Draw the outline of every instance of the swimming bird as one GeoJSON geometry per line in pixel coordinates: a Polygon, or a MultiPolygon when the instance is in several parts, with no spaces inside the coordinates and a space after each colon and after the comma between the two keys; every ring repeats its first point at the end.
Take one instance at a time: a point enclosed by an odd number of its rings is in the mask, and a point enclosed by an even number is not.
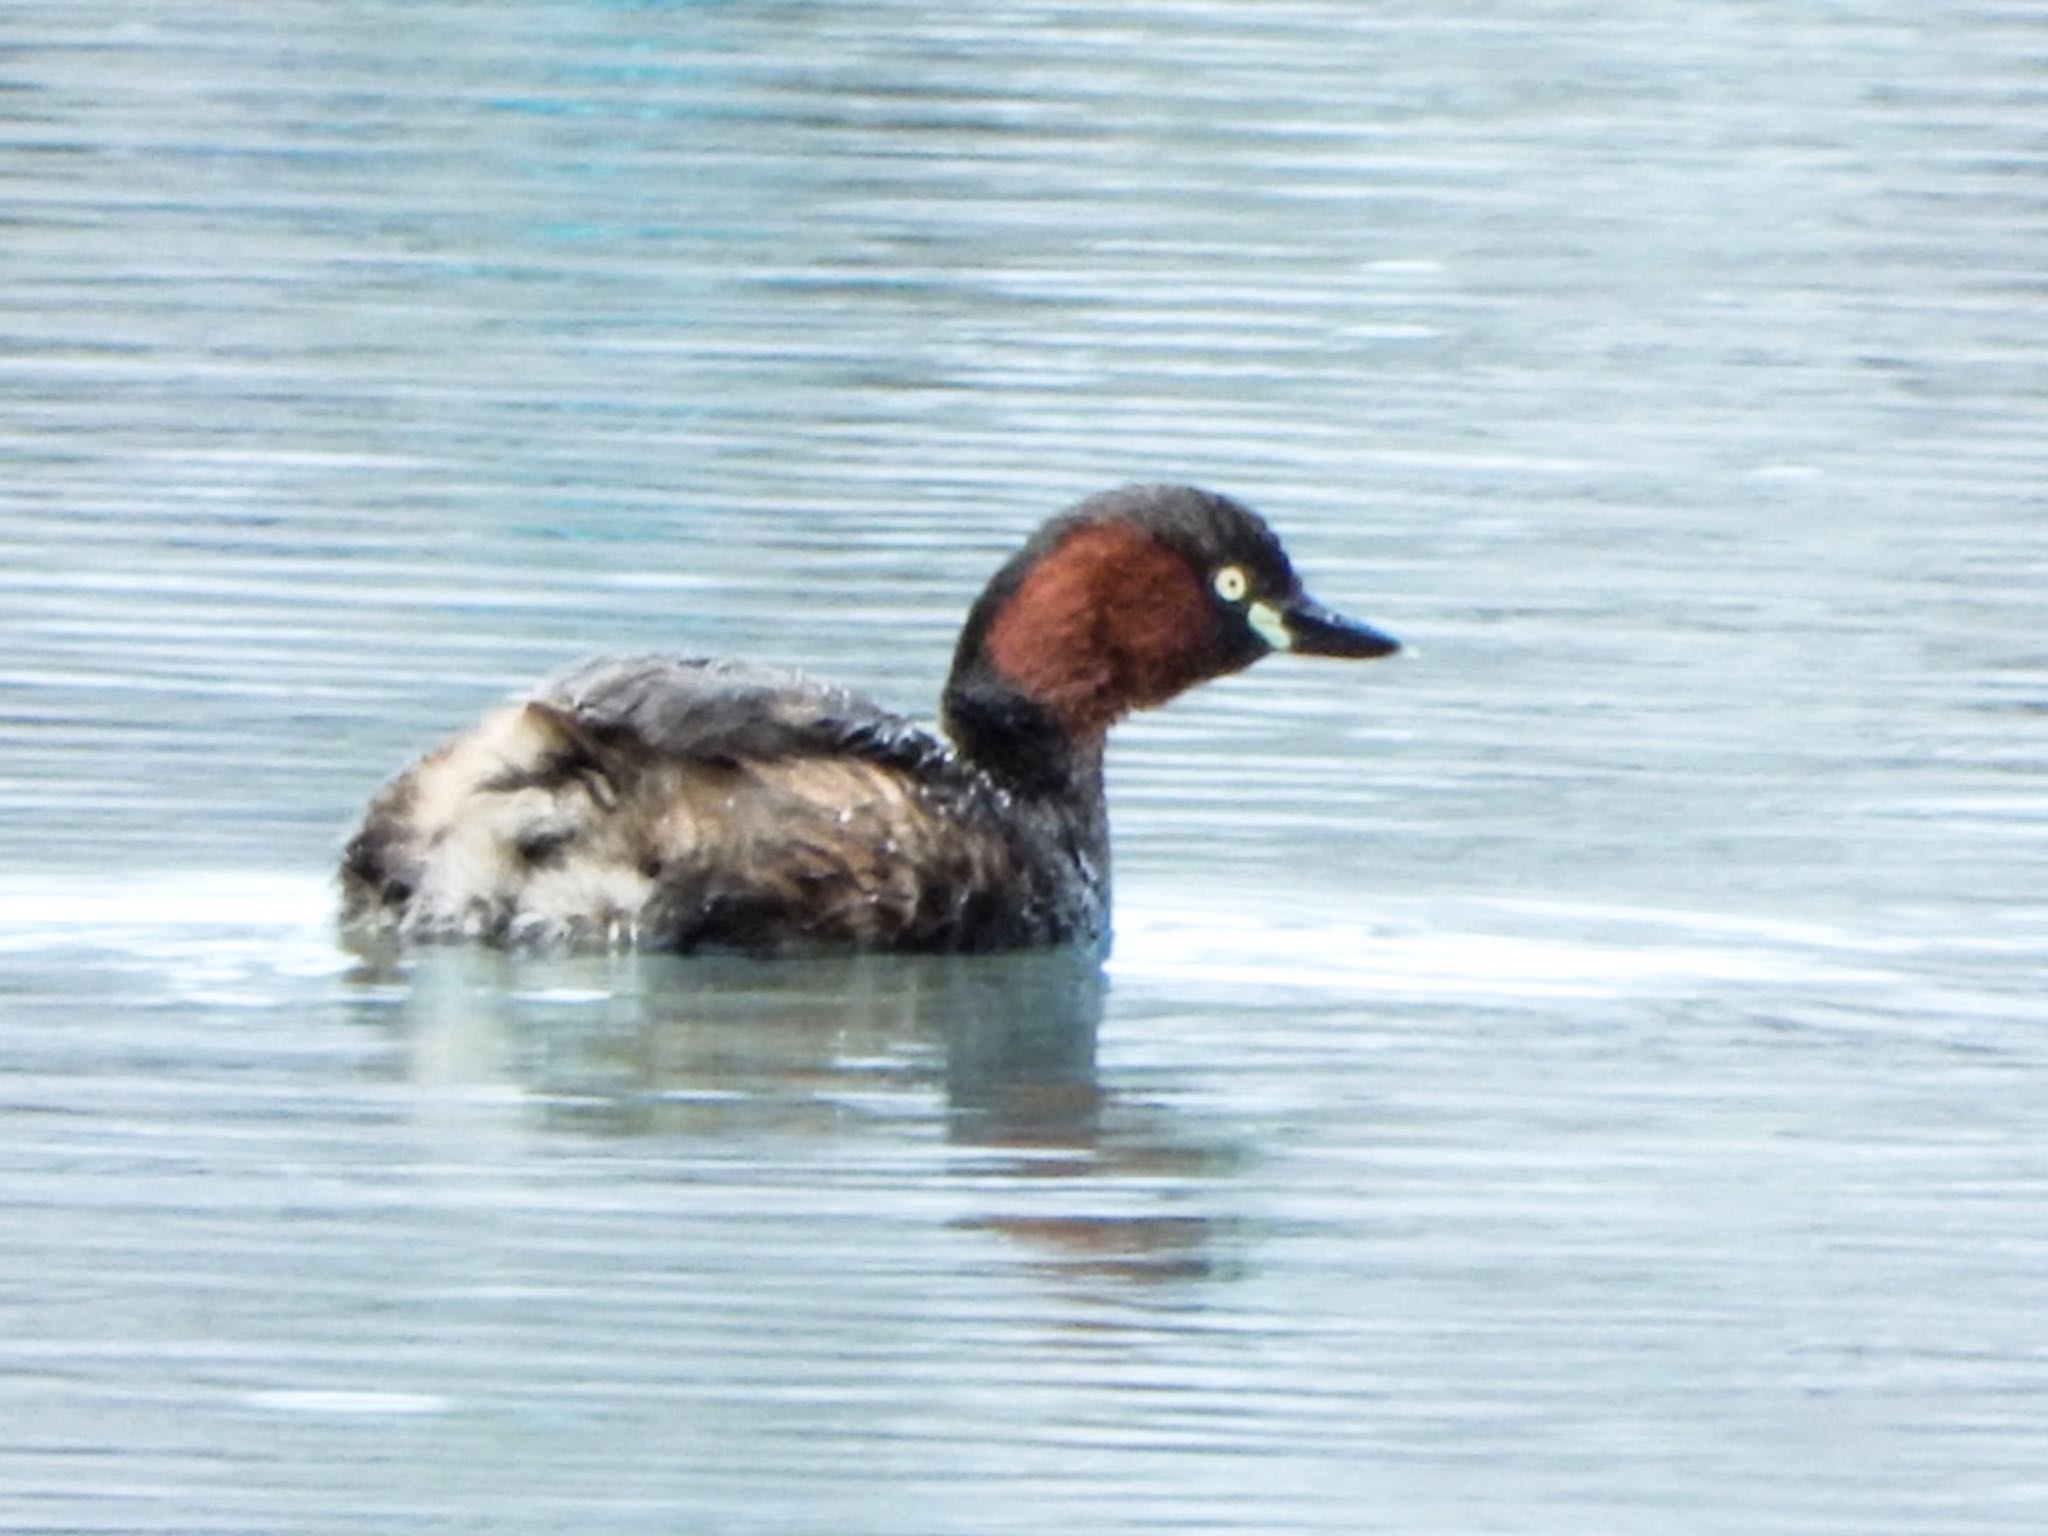
{"type": "Polygon", "coordinates": [[[1312,601],[1266,522],[1237,500],[1189,486],[1151,484],[1096,494],[1045,523],[993,576],[966,616],[934,733],[846,689],[753,663],[646,655],[592,659],[560,673],[411,764],[374,797],[340,869],[344,925],[397,938],[789,953],[824,948],[977,951],[1074,944],[1107,948],[1110,928],[1110,855],[1103,777],[1106,736],[1118,719],[1279,651],[1362,660],[1396,652],[1395,639],[1312,601]]]}

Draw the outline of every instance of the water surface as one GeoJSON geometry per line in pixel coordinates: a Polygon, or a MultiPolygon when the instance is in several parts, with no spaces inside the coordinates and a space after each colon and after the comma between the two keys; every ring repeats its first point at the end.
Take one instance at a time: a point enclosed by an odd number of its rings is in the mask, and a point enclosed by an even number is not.
{"type": "Polygon", "coordinates": [[[663,6],[68,5],[15,16],[0,76],[0,1034],[0,1526],[31,1531],[449,1530],[2032,1532],[2048,1517],[2048,1064],[2040,996],[2048,959],[2048,446],[2042,26],[2032,8],[1581,5],[663,6]],[[1214,484],[1267,511],[1320,596],[1403,635],[1413,655],[1360,669],[1277,659],[1126,728],[1112,761],[1120,935],[1106,974],[1062,956],[802,963],[349,952],[333,938],[328,870],[351,817],[386,772],[511,688],[599,648],[735,653],[811,667],[925,714],[977,585],[1039,517],[1104,484],[1161,477],[1214,484]]]}

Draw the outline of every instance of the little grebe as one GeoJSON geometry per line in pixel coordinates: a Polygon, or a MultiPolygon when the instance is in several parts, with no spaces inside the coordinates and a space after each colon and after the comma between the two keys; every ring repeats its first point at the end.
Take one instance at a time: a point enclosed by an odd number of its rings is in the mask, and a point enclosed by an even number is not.
{"type": "Polygon", "coordinates": [[[945,740],[853,693],[783,671],[732,662],[649,657],[601,658],[569,669],[419,760],[379,792],[347,850],[341,874],[345,924],[413,940],[473,939],[781,951],[827,946],[960,951],[1108,942],[1109,850],[1103,783],[1105,733],[1121,717],[1281,650],[1354,659],[1395,652],[1395,640],[1308,599],[1279,542],[1258,515],[1228,498],[1189,487],[1147,485],[1098,494],[1048,522],[996,574],[968,614],[941,703],[945,740]]]}

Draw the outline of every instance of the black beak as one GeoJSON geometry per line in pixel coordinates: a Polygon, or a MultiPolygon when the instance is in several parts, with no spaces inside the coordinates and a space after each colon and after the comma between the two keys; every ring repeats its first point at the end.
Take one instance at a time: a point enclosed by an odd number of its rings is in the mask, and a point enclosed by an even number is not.
{"type": "Polygon", "coordinates": [[[1326,608],[1302,594],[1281,608],[1278,615],[1289,644],[1285,648],[1300,654],[1340,658],[1367,659],[1391,655],[1401,648],[1395,638],[1362,622],[1349,619],[1326,608]]]}

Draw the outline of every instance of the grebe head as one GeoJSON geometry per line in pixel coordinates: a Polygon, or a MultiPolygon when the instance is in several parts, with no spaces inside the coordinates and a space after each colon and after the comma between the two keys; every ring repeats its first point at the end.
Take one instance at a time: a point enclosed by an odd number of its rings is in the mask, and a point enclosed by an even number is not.
{"type": "Polygon", "coordinates": [[[1188,486],[1131,486],[1091,497],[1046,524],[994,577],[971,611],[956,652],[945,700],[948,728],[971,754],[986,724],[1011,735],[1021,717],[1032,717],[1076,744],[1096,743],[1125,712],[1160,704],[1198,683],[1242,669],[1275,649],[1351,659],[1384,656],[1398,650],[1398,642],[1368,625],[1341,617],[1308,598],[1276,536],[1254,512],[1226,497],[1188,486]]]}

